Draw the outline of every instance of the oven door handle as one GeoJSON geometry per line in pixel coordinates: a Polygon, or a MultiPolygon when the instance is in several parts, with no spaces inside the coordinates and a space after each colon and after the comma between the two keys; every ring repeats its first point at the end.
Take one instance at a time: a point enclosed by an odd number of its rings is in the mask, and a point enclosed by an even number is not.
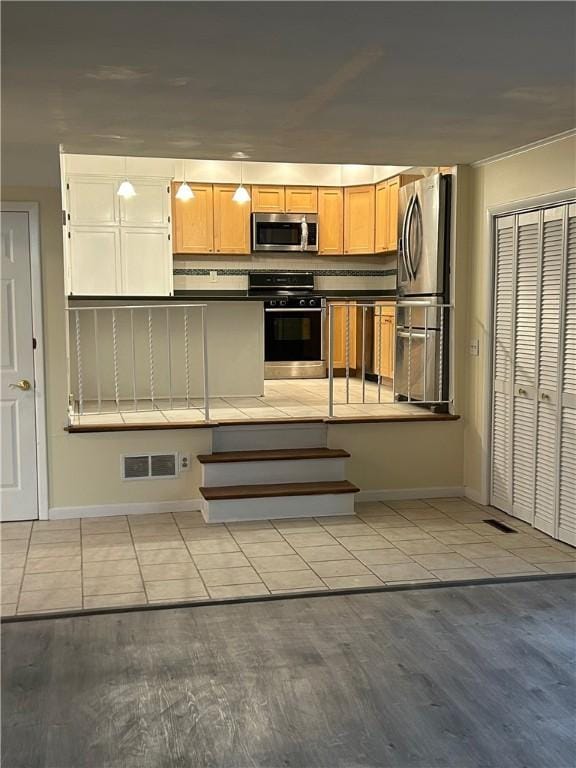
{"type": "Polygon", "coordinates": [[[304,313],[318,312],[322,312],[323,308],[319,307],[309,308],[289,308],[283,307],[281,308],[265,308],[265,312],[275,313],[276,312],[294,312],[299,313],[306,312],[304,313]]]}

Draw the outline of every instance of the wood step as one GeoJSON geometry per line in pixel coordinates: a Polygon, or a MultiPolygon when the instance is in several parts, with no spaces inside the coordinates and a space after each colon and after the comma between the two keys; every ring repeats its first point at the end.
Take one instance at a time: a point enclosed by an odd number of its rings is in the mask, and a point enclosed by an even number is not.
{"type": "Polygon", "coordinates": [[[341,494],[357,493],[359,489],[347,480],[339,481],[271,484],[224,486],[203,487],[199,489],[203,497],[208,501],[220,501],[238,499],[297,496],[341,494]]]}
{"type": "Polygon", "coordinates": [[[350,454],[342,449],[332,449],[320,447],[318,448],[290,449],[256,450],[220,452],[204,455],[198,455],[198,461],[203,464],[271,461],[349,458],[350,454]]]}

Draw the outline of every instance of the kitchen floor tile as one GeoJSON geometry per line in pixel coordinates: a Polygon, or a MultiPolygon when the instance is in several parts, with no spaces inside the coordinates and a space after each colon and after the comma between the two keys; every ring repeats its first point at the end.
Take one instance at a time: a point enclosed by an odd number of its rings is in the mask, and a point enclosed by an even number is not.
{"type": "Polygon", "coordinates": [[[572,573],[576,572],[576,561],[564,561],[562,562],[553,562],[535,563],[536,566],[546,573],[572,573]]]}
{"type": "Polygon", "coordinates": [[[262,583],[259,575],[252,567],[244,566],[246,567],[215,569],[202,570],[202,579],[207,587],[221,586],[253,583],[257,582],[262,583]]]}
{"type": "Polygon", "coordinates": [[[231,535],[225,525],[215,524],[202,526],[198,525],[193,527],[181,529],[181,534],[185,541],[219,540],[217,539],[227,540],[231,540],[231,535]]]}
{"type": "Polygon", "coordinates": [[[82,534],[101,533],[129,532],[128,522],[124,516],[112,517],[94,518],[84,518],[81,522],[81,530],[82,534]]]}
{"type": "Polygon", "coordinates": [[[195,555],[193,558],[195,565],[201,570],[234,567],[249,566],[250,563],[243,553],[239,552],[229,553],[195,555]]]}
{"type": "Polygon", "coordinates": [[[385,502],[388,507],[395,510],[409,510],[426,509],[430,510],[431,506],[429,503],[421,499],[406,499],[404,500],[389,500],[385,502]]]}
{"type": "Polygon", "coordinates": [[[277,556],[260,556],[250,558],[250,562],[257,571],[261,573],[299,570],[303,570],[307,568],[306,563],[298,554],[293,555],[277,556]]]}
{"type": "Polygon", "coordinates": [[[32,523],[32,528],[33,532],[44,531],[52,531],[65,529],[70,530],[77,530],[80,528],[81,518],[71,518],[69,519],[37,520],[32,523]]]}
{"type": "Polygon", "coordinates": [[[217,540],[188,540],[186,542],[188,549],[192,555],[211,554],[233,552],[241,550],[238,545],[231,536],[227,539],[217,540]]]}
{"type": "Polygon", "coordinates": [[[562,551],[550,546],[514,549],[512,553],[517,556],[530,563],[558,562],[567,561],[574,561],[576,558],[576,551],[574,554],[562,551]]]}
{"type": "Polygon", "coordinates": [[[82,569],[83,576],[89,578],[97,578],[111,576],[134,575],[139,575],[140,571],[136,557],[131,559],[110,560],[90,562],[84,562],[82,569]]]}
{"type": "Polygon", "coordinates": [[[423,520],[416,521],[417,526],[428,532],[433,532],[443,530],[465,530],[464,526],[458,522],[446,517],[441,519],[423,520]]]}
{"type": "Polygon", "coordinates": [[[174,518],[171,512],[160,512],[158,513],[151,513],[147,514],[131,515],[127,517],[131,528],[142,526],[159,525],[165,524],[171,526],[174,524],[174,518]]]}
{"type": "Polygon", "coordinates": [[[50,611],[82,608],[82,591],[79,587],[70,589],[42,590],[22,593],[18,605],[18,614],[29,613],[41,613],[45,611],[50,611]]]}
{"type": "Polygon", "coordinates": [[[487,542],[471,544],[453,545],[452,550],[470,560],[493,557],[500,557],[505,555],[506,553],[502,548],[488,541],[487,542]]]}
{"type": "Polygon", "coordinates": [[[279,532],[272,528],[265,528],[267,529],[245,530],[236,530],[231,532],[235,540],[239,543],[257,543],[279,541],[284,541],[279,532]]]}
{"type": "Polygon", "coordinates": [[[327,529],[332,526],[339,525],[343,525],[362,524],[362,520],[356,515],[328,515],[326,516],[321,516],[314,519],[322,526],[327,529]]]}
{"type": "Polygon", "coordinates": [[[393,543],[401,541],[405,541],[421,539],[428,539],[428,535],[420,528],[414,525],[410,527],[393,528],[381,531],[381,535],[386,539],[393,543]]]}
{"type": "Polygon", "coordinates": [[[7,554],[12,554],[25,553],[28,548],[28,539],[0,539],[0,550],[2,555],[7,554]]]}
{"type": "Polygon", "coordinates": [[[275,528],[284,534],[284,532],[293,533],[297,533],[301,531],[306,532],[311,530],[315,533],[322,533],[323,529],[315,518],[304,518],[281,519],[273,520],[271,521],[275,528]]]}
{"type": "Polygon", "coordinates": [[[462,556],[455,553],[449,554],[416,554],[412,555],[413,559],[418,563],[429,570],[440,570],[462,568],[473,567],[475,564],[462,556]]]}
{"type": "Polygon", "coordinates": [[[4,586],[20,585],[24,574],[24,567],[19,567],[17,568],[2,568],[1,575],[0,584],[4,586]]]}
{"type": "Polygon", "coordinates": [[[363,551],[371,549],[380,549],[394,546],[376,532],[371,535],[368,535],[345,537],[338,538],[338,542],[352,552],[359,551],[363,551]]]}
{"type": "Polygon", "coordinates": [[[339,544],[328,545],[313,547],[297,547],[298,554],[307,562],[311,563],[338,560],[349,560],[354,558],[351,552],[339,544]]]}
{"type": "Polygon", "coordinates": [[[283,535],[290,545],[294,547],[303,547],[329,545],[336,544],[335,540],[329,533],[325,532],[317,533],[313,532],[307,533],[292,533],[285,531],[283,535]]]}
{"type": "Polygon", "coordinates": [[[27,556],[27,560],[49,557],[63,557],[80,556],[81,552],[81,547],[79,542],[77,543],[40,544],[30,545],[27,556]]]}
{"type": "Polygon", "coordinates": [[[509,575],[535,573],[542,572],[539,568],[514,555],[505,556],[475,560],[475,565],[479,566],[494,575],[509,575]]]}
{"type": "Polygon", "coordinates": [[[341,560],[337,561],[332,561],[316,562],[311,567],[321,578],[344,576],[357,576],[366,574],[370,575],[369,569],[364,565],[356,560],[341,560]]]}
{"type": "Polygon", "coordinates": [[[91,547],[84,549],[82,555],[82,559],[84,564],[92,562],[110,561],[115,560],[129,560],[134,558],[135,554],[135,549],[131,546],[117,546],[91,547]]]}
{"type": "Polygon", "coordinates": [[[0,606],[0,616],[4,617],[8,617],[16,615],[17,603],[12,603],[6,604],[2,603],[0,606]]]}
{"type": "Polygon", "coordinates": [[[166,580],[146,582],[145,587],[149,600],[161,601],[164,599],[171,599],[178,598],[184,600],[188,598],[199,597],[208,597],[208,594],[200,578],[189,578],[178,580],[166,580]]]}
{"type": "Polygon", "coordinates": [[[433,537],[396,542],[396,547],[407,554],[411,555],[422,554],[431,554],[450,553],[452,550],[444,544],[433,537]]]}
{"type": "Polygon", "coordinates": [[[83,548],[113,546],[130,546],[132,543],[132,538],[129,532],[113,532],[115,533],[82,534],[82,544],[83,548]]]}
{"type": "Polygon", "coordinates": [[[41,590],[49,590],[79,588],[82,586],[81,571],[61,571],[56,572],[33,574],[27,573],[22,582],[22,592],[27,592],[41,590]]]}
{"type": "Polygon", "coordinates": [[[371,565],[370,570],[386,583],[391,582],[434,579],[434,575],[420,565],[414,562],[406,563],[383,565],[371,565]]]}
{"type": "Polygon", "coordinates": [[[205,526],[206,524],[201,511],[197,510],[191,511],[179,512],[173,513],[173,517],[178,526],[182,529],[187,528],[201,526],[205,526]]]}
{"type": "Polygon", "coordinates": [[[4,540],[19,539],[28,539],[32,529],[32,522],[6,522],[0,524],[0,539],[4,540]]]}
{"type": "Polygon", "coordinates": [[[191,560],[191,562],[166,564],[166,563],[159,564],[141,565],[141,569],[142,577],[146,582],[151,581],[160,581],[170,579],[182,579],[197,578],[199,575],[197,568],[191,560]]]}
{"type": "Polygon", "coordinates": [[[3,569],[12,568],[23,568],[26,563],[26,553],[25,551],[13,554],[2,554],[1,560],[1,564],[3,569]]]}
{"type": "Polygon", "coordinates": [[[323,579],[330,589],[339,589],[358,588],[383,586],[383,582],[374,575],[358,575],[354,576],[340,576],[327,578],[323,579]]]}
{"type": "Polygon", "coordinates": [[[185,549],[185,544],[182,538],[159,539],[153,537],[149,537],[145,539],[139,539],[134,541],[134,546],[137,552],[138,551],[164,549],[185,549]]]}
{"type": "Polygon", "coordinates": [[[91,609],[126,606],[139,605],[144,605],[148,602],[144,591],[130,593],[93,596],[84,596],[84,609],[91,609]]]}
{"type": "Polygon", "coordinates": [[[282,589],[305,588],[323,587],[323,583],[320,579],[313,571],[308,569],[308,570],[284,572],[266,573],[262,574],[262,578],[267,587],[272,590],[282,589]]]}
{"type": "Polygon", "coordinates": [[[262,582],[256,583],[234,585],[218,586],[209,587],[209,593],[211,598],[216,599],[229,599],[244,597],[250,597],[270,594],[270,592],[262,582]]]}
{"type": "Polygon", "coordinates": [[[139,550],[137,553],[138,562],[143,565],[167,564],[178,563],[192,563],[190,552],[185,548],[178,549],[139,550]]]}
{"type": "Polygon", "coordinates": [[[433,534],[437,539],[448,546],[464,544],[481,543],[486,543],[488,539],[472,531],[457,531],[443,530],[441,531],[434,531],[433,534]]]}
{"type": "Polygon", "coordinates": [[[84,576],[83,581],[83,587],[84,595],[101,595],[108,594],[137,592],[142,591],[143,587],[142,581],[139,575],[121,575],[117,576],[100,576],[96,578],[84,576]]]}
{"type": "Polygon", "coordinates": [[[31,537],[31,545],[40,544],[65,543],[77,543],[80,539],[80,527],[74,528],[40,529],[33,529],[31,537]]]}
{"type": "Polygon", "coordinates": [[[433,570],[433,574],[442,581],[454,581],[492,578],[492,575],[488,572],[476,566],[471,567],[437,570],[433,570]]]}
{"type": "Polygon", "coordinates": [[[6,584],[2,583],[0,591],[0,601],[2,604],[7,603],[13,603],[17,602],[20,589],[20,583],[10,584],[6,584]]]}
{"type": "Polygon", "coordinates": [[[348,536],[369,535],[373,534],[373,529],[361,521],[355,522],[357,523],[347,524],[325,525],[324,528],[328,533],[337,538],[348,536]]]}
{"type": "Polygon", "coordinates": [[[442,520],[448,520],[447,516],[439,510],[429,507],[421,507],[423,508],[411,509],[403,509],[399,511],[403,517],[411,522],[417,523],[421,521],[442,520]]]}
{"type": "Polygon", "coordinates": [[[240,545],[244,553],[249,557],[278,555],[278,556],[294,554],[294,550],[286,542],[266,542],[268,543],[245,544],[240,545]]]}
{"type": "Polygon", "coordinates": [[[354,553],[357,559],[361,562],[371,567],[373,565],[383,565],[413,562],[412,558],[406,554],[395,548],[379,549],[360,551],[354,553]]]}

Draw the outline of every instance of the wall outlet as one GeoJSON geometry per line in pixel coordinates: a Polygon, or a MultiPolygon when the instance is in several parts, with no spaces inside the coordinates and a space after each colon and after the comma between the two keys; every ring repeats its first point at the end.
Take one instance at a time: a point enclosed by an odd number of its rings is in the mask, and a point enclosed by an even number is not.
{"type": "Polygon", "coordinates": [[[210,270],[209,276],[210,280],[208,281],[213,282],[217,282],[217,280],[218,274],[216,270],[210,270]]]}
{"type": "Polygon", "coordinates": [[[184,453],[179,453],[179,472],[184,472],[189,470],[191,465],[190,454],[184,453]]]}
{"type": "Polygon", "coordinates": [[[479,339],[472,339],[469,343],[469,354],[476,357],[479,356],[479,339]]]}

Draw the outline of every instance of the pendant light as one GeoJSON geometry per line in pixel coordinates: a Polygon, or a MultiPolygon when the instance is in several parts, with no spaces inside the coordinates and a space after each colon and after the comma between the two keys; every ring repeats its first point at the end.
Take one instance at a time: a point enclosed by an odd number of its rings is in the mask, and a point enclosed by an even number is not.
{"type": "Polygon", "coordinates": [[[183,168],[182,175],[183,180],[178,189],[176,193],[176,198],[181,201],[186,202],[192,199],[194,199],[195,195],[193,191],[189,185],[186,181],[185,163],[184,160],[182,164],[183,168]]]}
{"type": "Polygon", "coordinates": [[[134,197],[136,194],[134,187],[127,177],[127,159],[125,156],[124,161],[124,179],[121,183],[118,188],[117,193],[120,197],[127,199],[134,197]]]}
{"type": "Polygon", "coordinates": [[[250,201],[250,195],[248,191],[243,184],[243,163],[241,160],[240,165],[240,183],[235,191],[232,200],[238,203],[245,203],[250,201]]]}

